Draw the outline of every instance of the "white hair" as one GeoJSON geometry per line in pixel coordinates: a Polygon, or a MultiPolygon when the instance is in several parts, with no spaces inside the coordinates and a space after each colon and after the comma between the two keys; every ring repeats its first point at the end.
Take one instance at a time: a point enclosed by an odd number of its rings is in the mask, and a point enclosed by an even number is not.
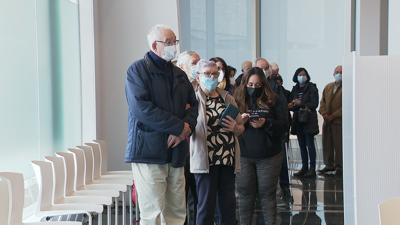
{"type": "Polygon", "coordinates": [[[182,66],[186,67],[190,57],[196,54],[198,55],[197,52],[193,51],[186,51],[182,52],[178,57],[177,64],[177,66],[184,65],[182,66]]]}
{"type": "Polygon", "coordinates": [[[215,67],[217,66],[215,62],[214,61],[210,61],[205,59],[200,59],[198,63],[197,62],[196,70],[196,74],[199,74],[199,71],[204,68],[206,67],[210,68],[215,66],[215,67]]]}
{"type": "MultiPolygon", "coordinates": [[[[171,29],[169,26],[162,24],[156,24],[150,29],[147,35],[147,38],[150,49],[154,49],[152,48],[152,44],[156,41],[161,39],[162,37],[161,31],[164,29],[172,30],[171,29]]],[[[162,39],[161,41],[163,41],[162,39]]]]}
{"type": "Polygon", "coordinates": [[[274,62],[269,62],[269,65],[272,70],[277,70],[275,71],[279,72],[279,66],[274,62]]]}

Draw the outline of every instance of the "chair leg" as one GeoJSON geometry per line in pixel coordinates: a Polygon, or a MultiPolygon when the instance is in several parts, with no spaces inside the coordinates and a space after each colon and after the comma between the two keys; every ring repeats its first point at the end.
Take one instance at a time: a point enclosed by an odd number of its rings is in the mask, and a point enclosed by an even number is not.
{"type": "Polygon", "coordinates": [[[98,213],[98,225],[102,225],[102,213],[98,213]]]}
{"type": "Polygon", "coordinates": [[[107,208],[107,224],[110,225],[111,225],[111,205],[108,205],[107,208]]]}
{"type": "Polygon", "coordinates": [[[92,217],[91,213],[86,213],[88,217],[89,225],[92,225],[92,217]]]}
{"type": "Polygon", "coordinates": [[[117,225],[118,223],[118,197],[116,197],[115,200],[115,224],[117,225]]]}
{"type": "Polygon", "coordinates": [[[130,214],[129,216],[130,220],[129,221],[129,225],[133,222],[133,214],[132,199],[132,186],[128,186],[129,192],[128,194],[129,198],[129,210],[130,214]]]}
{"type": "Polygon", "coordinates": [[[122,220],[122,225],[126,225],[126,205],[125,196],[125,192],[123,192],[122,195],[122,218],[123,222],[122,220]]]}

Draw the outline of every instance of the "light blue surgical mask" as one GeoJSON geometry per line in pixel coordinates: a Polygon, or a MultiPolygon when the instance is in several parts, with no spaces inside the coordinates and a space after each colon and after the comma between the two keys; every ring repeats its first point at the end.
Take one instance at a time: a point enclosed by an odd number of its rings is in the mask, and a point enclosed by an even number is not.
{"type": "Polygon", "coordinates": [[[215,89],[217,87],[218,83],[218,78],[213,78],[209,77],[201,76],[201,78],[200,78],[203,85],[207,90],[211,91],[215,89]]]}
{"type": "Polygon", "coordinates": [[[298,81],[300,84],[304,84],[307,80],[307,76],[298,76],[298,81]]]}
{"type": "Polygon", "coordinates": [[[334,79],[335,77],[335,81],[340,83],[341,81],[342,83],[342,74],[338,73],[339,74],[335,74],[334,79]]]}
{"type": "Polygon", "coordinates": [[[190,74],[193,79],[196,79],[197,71],[197,65],[193,65],[195,66],[191,66],[191,74],[190,74]]]}

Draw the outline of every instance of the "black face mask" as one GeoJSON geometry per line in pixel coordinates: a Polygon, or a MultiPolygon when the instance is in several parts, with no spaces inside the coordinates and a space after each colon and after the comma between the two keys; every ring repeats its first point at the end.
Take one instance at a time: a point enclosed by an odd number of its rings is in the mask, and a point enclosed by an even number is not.
{"type": "Polygon", "coordinates": [[[258,88],[245,87],[247,88],[247,92],[251,98],[259,98],[261,95],[263,91],[263,88],[262,87],[258,88]]]}

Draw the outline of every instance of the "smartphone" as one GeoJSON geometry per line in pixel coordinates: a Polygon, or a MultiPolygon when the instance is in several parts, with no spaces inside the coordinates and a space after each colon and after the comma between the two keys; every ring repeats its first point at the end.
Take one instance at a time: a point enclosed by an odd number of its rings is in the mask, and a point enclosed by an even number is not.
{"type": "Polygon", "coordinates": [[[249,120],[251,122],[258,122],[259,120],[259,115],[250,115],[249,120]]]}

